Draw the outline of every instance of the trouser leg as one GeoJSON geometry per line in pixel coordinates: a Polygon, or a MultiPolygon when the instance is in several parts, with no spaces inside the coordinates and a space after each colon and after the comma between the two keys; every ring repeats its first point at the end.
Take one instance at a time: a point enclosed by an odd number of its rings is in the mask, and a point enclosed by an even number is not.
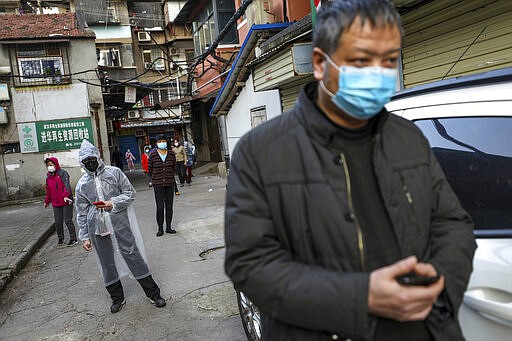
{"type": "Polygon", "coordinates": [[[178,171],[178,175],[180,183],[180,184],[184,184],[185,180],[184,162],[177,162],[178,171]]]}
{"type": "Polygon", "coordinates": [[[64,219],[69,232],[70,237],[70,241],[75,241],[77,240],[75,226],[72,219],[73,215],[73,206],[71,205],[67,205],[63,207],[64,215],[64,219]]]}
{"type": "Polygon", "coordinates": [[[91,240],[93,247],[99,259],[102,270],[103,279],[105,284],[113,283],[119,280],[119,276],[117,270],[114,257],[114,250],[112,241],[110,235],[106,236],[92,235],[91,240]]]}
{"type": "Polygon", "coordinates": [[[164,187],[160,186],[156,187],[154,187],[155,200],[156,204],[156,218],[158,226],[158,231],[163,231],[164,213],[164,187]]]}
{"type": "Polygon", "coordinates": [[[191,183],[192,171],[192,166],[188,166],[186,167],[187,173],[187,183],[191,183]]]}
{"type": "Polygon", "coordinates": [[[59,243],[63,242],[64,241],[63,222],[64,219],[63,214],[64,210],[63,207],[53,207],[54,218],[55,222],[55,226],[58,238],[59,243]]]}
{"type": "Polygon", "coordinates": [[[160,297],[160,290],[158,286],[154,280],[151,275],[150,275],[146,277],[138,280],[139,283],[143,289],[147,297],[153,300],[159,297],[160,297]]]}
{"type": "Polygon", "coordinates": [[[121,281],[120,280],[116,282],[107,286],[106,287],[106,288],[110,295],[113,303],[118,303],[123,301],[124,299],[124,293],[121,281]]]}
{"type": "Polygon", "coordinates": [[[169,187],[164,187],[165,189],[164,193],[165,207],[165,212],[166,228],[167,230],[171,229],[171,225],[173,214],[173,207],[174,189],[174,185],[169,187]]]}
{"type": "Polygon", "coordinates": [[[123,227],[117,225],[115,235],[119,250],[129,269],[135,278],[139,278],[147,276],[150,272],[149,273],[149,268],[144,260],[136,243],[135,238],[129,226],[129,222],[127,222],[127,225],[123,227]]]}

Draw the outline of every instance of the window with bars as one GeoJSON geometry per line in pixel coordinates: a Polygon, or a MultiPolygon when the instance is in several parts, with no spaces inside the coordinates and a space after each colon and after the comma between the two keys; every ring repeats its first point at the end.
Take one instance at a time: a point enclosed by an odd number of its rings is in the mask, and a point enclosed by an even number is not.
{"type": "Polygon", "coordinates": [[[55,84],[70,83],[69,77],[62,77],[67,73],[65,68],[66,60],[65,56],[63,52],[64,46],[56,44],[24,44],[16,46],[16,63],[18,67],[19,85],[30,85],[30,83],[38,83],[45,82],[49,84],[55,84]]]}

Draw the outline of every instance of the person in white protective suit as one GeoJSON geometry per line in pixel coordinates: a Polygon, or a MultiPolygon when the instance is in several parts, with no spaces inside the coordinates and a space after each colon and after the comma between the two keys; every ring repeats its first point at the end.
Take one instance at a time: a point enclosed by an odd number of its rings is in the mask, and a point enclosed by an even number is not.
{"type": "Polygon", "coordinates": [[[135,279],[139,282],[148,298],[158,307],[166,306],[165,300],[160,296],[160,289],[152,277],[147,263],[142,239],[132,204],[135,198],[135,190],[126,176],[119,168],[105,165],[100,158],[98,149],[87,140],[83,140],[79,153],[79,161],[85,173],[78,182],[76,188],[76,200],[77,222],[79,229],[79,238],[83,243],[83,247],[87,252],[94,248],[98,263],[106,288],[112,299],[111,313],[117,313],[125,303],[124,293],[120,278],[131,273],[135,279]]]}

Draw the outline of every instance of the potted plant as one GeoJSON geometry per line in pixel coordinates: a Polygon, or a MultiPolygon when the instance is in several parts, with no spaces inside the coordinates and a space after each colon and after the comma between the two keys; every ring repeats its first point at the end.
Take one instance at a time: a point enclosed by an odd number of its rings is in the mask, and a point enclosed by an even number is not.
{"type": "Polygon", "coordinates": [[[45,67],[43,71],[44,78],[46,79],[46,83],[48,84],[52,84],[53,83],[52,74],[52,69],[49,67],[45,67]]]}
{"type": "Polygon", "coordinates": [[[61,69],[56,69],[54,73],[54,83],[60,84],[62,81],[62,74],[60,70],[61,69]]]}

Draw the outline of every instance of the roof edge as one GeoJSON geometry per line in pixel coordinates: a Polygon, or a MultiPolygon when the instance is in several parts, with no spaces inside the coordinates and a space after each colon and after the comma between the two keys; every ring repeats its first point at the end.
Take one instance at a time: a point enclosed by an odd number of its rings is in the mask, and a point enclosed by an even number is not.
{"type": "MultiPolygon", "coordinates": [[[[226,98],[229,91],[225,91],[229,84],[233,84],[232,78],[236,77],[235,72],[238,74],[236,67],[240,61],[244,51],[249,44],[253,38],[253,34],[257,31],[276,30],[281,30],[288,27],[293,23],[277,23],[273,24],[260,24],[251,26],[251,27],[231,67],[231,70],[228,74],[221,88],[209,113],[209,116],[214,116],[219,106],[223,104],[226,98]]],[[[253,47],[255,46],[251,47],[251,51],[255,48],[253,47]]]]}
{"type": "Polygon", "coordinates": [[[394,100],[441,90],[444,90],[460,88],[464,86],[470,86],[484,84],[489,84],[512,80],[512,66],[503,68],[469,75],[465,75],[419,85],[409,89],[403,90],[395,94],[391,99],[394,100]]]}

